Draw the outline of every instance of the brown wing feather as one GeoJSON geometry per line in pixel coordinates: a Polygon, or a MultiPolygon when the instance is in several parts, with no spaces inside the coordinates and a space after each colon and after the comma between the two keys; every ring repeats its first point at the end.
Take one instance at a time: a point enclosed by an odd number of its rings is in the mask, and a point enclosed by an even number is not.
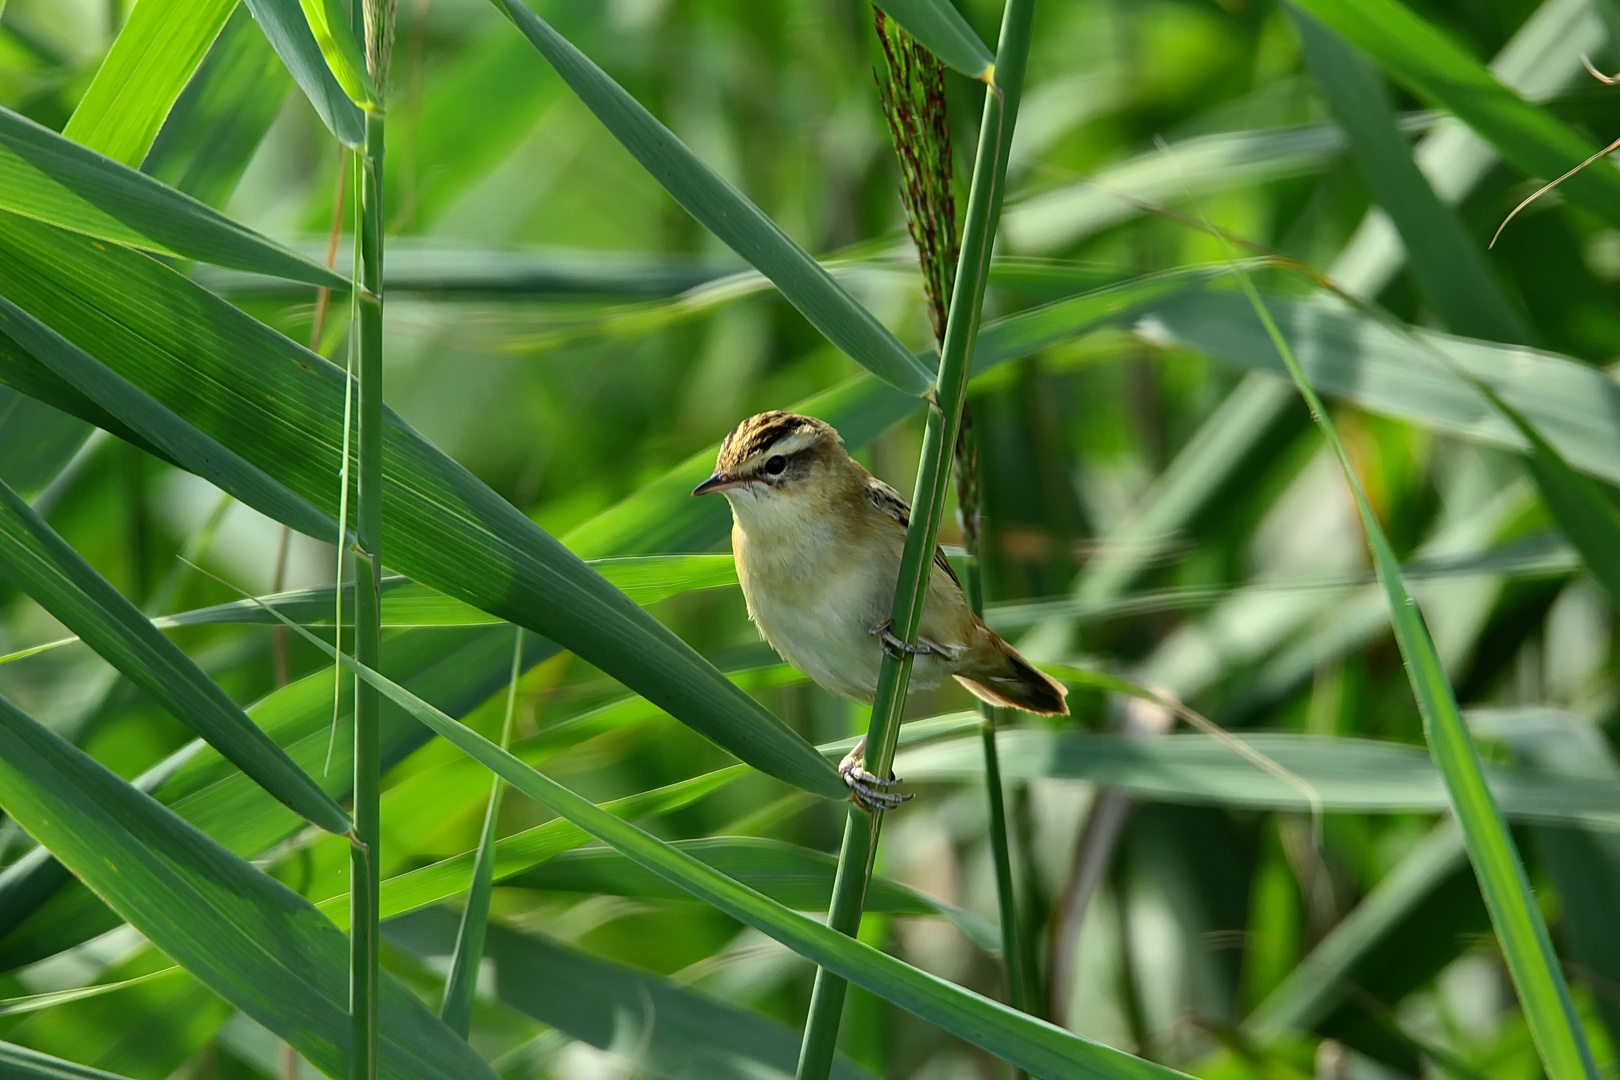
{"type": "MultiPolygon", "coordinates": [[[[900,524],[902,528],[909,528],[910,507],[903,497],[889,485],[874,477],[869,477],[866,486],[866,493],[870,502],[900,524]]],[[[936,546],[933,561],[936,567],[943,571],[960,590],[961,583],[941,547],[936,546]]]]}

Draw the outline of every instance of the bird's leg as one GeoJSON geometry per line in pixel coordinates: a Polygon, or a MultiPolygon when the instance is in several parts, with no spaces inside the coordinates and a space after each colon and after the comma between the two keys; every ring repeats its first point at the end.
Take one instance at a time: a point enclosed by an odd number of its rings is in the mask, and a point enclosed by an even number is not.
{"type": "Polygon", "coordinates": [[[913,646],[905,642],[892,632],[893,618],[882,621],[869,629],[869,634],[880,639],[884,651],[898,660],[904,652],[919,656],[932,654],[934,650],[927,645],[921,644],[913,646]]]}
{"type": "Polygon", "coordinates": [[[863,757],[867,740],[863,736],[855,747],[842,759],[838,766],[839,774],[852,791],[852,798],[859,805],[870,812],[892,809],[913,798],[912,794],[903,794],[896,791],[901,781],[892,776],[887,780],[879,778],[864,767],[863,757]]]}

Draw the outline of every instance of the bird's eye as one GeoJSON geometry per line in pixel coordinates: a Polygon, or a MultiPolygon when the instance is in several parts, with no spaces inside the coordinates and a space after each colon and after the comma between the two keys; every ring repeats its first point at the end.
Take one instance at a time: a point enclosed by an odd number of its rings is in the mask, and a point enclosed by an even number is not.
{"type": "Polygon", "coordinates": [[[767,460],[765,467],[765,472],[771,475],[779,475],[786,469],[786,459],[781,455],[774,455],[767,460]]]}

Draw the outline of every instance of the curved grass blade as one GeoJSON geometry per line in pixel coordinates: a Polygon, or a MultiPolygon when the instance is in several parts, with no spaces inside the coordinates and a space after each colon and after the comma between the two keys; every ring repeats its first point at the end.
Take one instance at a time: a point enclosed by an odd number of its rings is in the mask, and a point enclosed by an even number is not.
{"type": "MultiPolygon", "coordinates": [[[[503,783],[498,777],[493,779],[474,865],[472,880],[458,930],[440,1016],[447,1026],[464,1038],[468,1036],[479,968],[483,959],[496,854],[496,847],[503,783]]],[[[515,638],[506,709],[500,746],[509,746],[522,660],[522,632],[518,629],[515,638]]],[[[379,899],[378,911],[381,918],[381,903],[379,899]]]]}
{"type": "MultiPolygon", "coordinates": [[[[1370,504],[1333,423],[1247,273],[1238,274],[1241,286],[1339,463],[1353,495],[1377,572],[1387,598],[1393,631],[1405,662],[1432,756],[1445,784],[1526,1021],[1550,1080],[1596,1080],[1598,1071],[1544,920],[1532,894],[1521,859],[1486,780],[1484,770],[1419,609],[1406,590],[1399,563],[1370,504]]],[[[1318,6],[1320,0],[1306,0],[1306,6],[1318,6]]]]}
{"type": "MultiPolygon", "coordinates": [[[[9,704],[0,699],[0,806],[166,954],[215,992],[281,1036],[324,1071],[334,1075],[344,1068],[347,1054],[347,945],[343,936],[304,899],[235,856],[9,704]]],[[[427,1080],[444,1076],[493,1078],[487,1066],[401,985],[382,976],[384,1031],[381,1062],[383,1076],[427,1080]]]]}
{"type": "Polygon", "coordinates": [[[345,835],[351,824],[339,806],[214,683],[25,504],[10,488],[0,484],[0,561],[8,576],[46,609],[163,706],[294,811],[328,831],[345,835]]]}
{"type": "Polygon", "coordinates": [[[902,344],[759,208],[700,161],[684,144],[611,78],[519,0],[491,0],[528,39],[607,128],[643,166],[689,213],[773,282],[783,296],[839,349],[893,386],[911,395],[923,395],[933,383],[934,373],[902,344]]]}
{"type": "MultiPolygon", "coordinates": [[[[0,219],[0,291],[213,439],[276,475],[286,486],[329,512],[337,509],[344,377],[340,370],[143,255],[115,247],[99,252],[86,239],[20,218],[0,219]]],[[[384,408],[384,522],[393,541],[388,559],[396,569],[425,584],[541,633],[574,651],[749,763],[816,794],[843,799],[848,792],[834,769],[798,734],[731,684],[709,663],[475,477],[384,408]]],[[[0,349],[0,379],[7,360],[26,377],[38,366],[0,349]]],[[[278,507],[243,496],[243,501],[302,529],[278,507]]],[[[311,534],[326,540],[336,530],[329,525],[311,534]]]]}
{"type": "Polygon", "coordinates": [[[1472,241],[1454,212],[1440,201],[1414,161],[1406,141],[1398,129],[1395,110],[1385,86],[1365,60],[1317,20],[1293,7],[1289,8],[1312,72],[1350,138],[1351,150],[1372,193],[1399,230],[1415,282],[1444,324],[1455,333],[1496,341],[1528,343],[1530,334],[1514,306],[1494,279],[1479,247],[1472,241]]]}
{"type": "Polygon", "coordinates": [[[16,1044],[0,1041],[0,1068],[6,1075],[31,1080],[125,1080],[116,1074],[54,1057],[16,1044]]]}
{"type": "Polygon", "coordinates": [[[364,142],[364,114],[339,84],[329,67],[298,1],[294,0],[243,0],[266,37],[332,134],[344,145],[353,149],[364,142]]]}
{"type": "Polygon", "coordinates": [[[8,109],[0,108],[0,208],[91,236],[157,253],[177,256],[329,288],[347,289],[347,280],[141,172],[73,142],[8,109]]]}
{"type": "MultiPolygon", "coordinates": [[[[502,1003],[600,1049],[620,1052],[637,1047],[636,1064],[670,1080],[752,1080],[791,1074],[798,1041],[796,1033],[786,1025],[751,1010],[708,997],[657,975],[626,967],[568,947],[532,931],[518,932],[498,926],[490,928],[488,952],[495,969],[494,994],[502,1003]]],[[[450,928],[446,911],[426,911],[389,925],[384,932],[393,943],[423,956],[441,953],[450,928]]],[[[837,1080],[875,1080],[873,1075],[841,1056],[833,1072],[837,1080]]]]}
{"type": "MultiPolygon", "coordinates": [[[[330,74],[349,99],[364,111],[381,106],[381,97],[368,72],[366,62],[355,34],[350,25],[350,15],[341,0],[299,0],[308,27],[330,74]]],[[[361,145],[365,142],[362,124],[361,145]]]]}
{"type": "Polygon", "coordinates": [[[994,84],[994,55],[949,0],[882,0],[878,6],[949,67],[968,77],[994,84]]]}
{"type": "Polygon", "coordinates": [[[266,472],[198,429],[8,299],[0,295],[0,330],[60,379],[120,421],[158,453],[207,478],[233,496],[310,535],[336,536],[336,522],[266,472]]]}
{"type": "Polygon", "coordinates": [[[396,684],[289,621],[288,626],[446,740],[542,805],[693,895],[788,946],[811,961],[1006,1060],[1048,1080],[1171,1080],[1184,1074],[1082,1038],[932,976],[808,918],[798,915],[573,793],[396,684]]]}
{"type": "MultiPolygon", "coordinates": [[[[1549,179],[1560,176],[1590,156],[1595,148],[1581,135],[1545,110],[1529,104],[1453,41],[1398,0],[1294,0],[1298,5],[1372,58],[1421,97],[1454,114],[1498,150],[1504,159],[1531,175],[1549,179]]],[[[1587,169],[1568,177],[1560,189],[1572,200],[1613,224],[1620,223],[1620,175],[1610,168],[1587,169]]]]}
{"type": "Polygon", "coordinates": [[[127,166],[138,167],[146,156],[169,111],[236,6],[236,0],[143,0],[135,6],[62,132],[64,136],[127,166]]]}
{"type": "MultiPolygon", "coordinates": [[[[135,783],[157,782],[153,796],[240,858],[255,858],[299,831],[304,822],[208,746],[193,743],[140,777],[135,783]]],[[[454,715],[464,715],[501,687],[510,660],[509,630],[405,632],[391,639],[388,664],[413,691],[454,715]]],[[[27,868],[46,878],[32,894],[8,870],[1,879],[11,886],[0,898],[0,925],[15,928],[0,938],[0,970],[8,970],[55,954],[114,928],[120,920],[76,880],[60,889],[65,872],[43,849],[37,849],[43,865],[27,868]]],[[[346,798],[351,790],[346,744],[330,769],[325,768],[330,741],[332,674],[323,669],[276,691],[248,708],[252,719],[335,798],[346,798]]],[[[385,705],[381,743],[383,764],[389,769],[425,744],[432,735],[408,716],[385,705]]],[[[557,653],[556,646],[530,636],[525,643],[525,664],[531,666],[557,653]]],[[[466,890],[470,861],[457,882],[435,900],[466,890]]],[[[335,840],[339,855],[346,897],[347,844],[335,840]]],[[[346,925],[347,903],[333,920],[346,925]]],[[[324,890],[314,882],[309,895],[321,896],[324,890]]]]}

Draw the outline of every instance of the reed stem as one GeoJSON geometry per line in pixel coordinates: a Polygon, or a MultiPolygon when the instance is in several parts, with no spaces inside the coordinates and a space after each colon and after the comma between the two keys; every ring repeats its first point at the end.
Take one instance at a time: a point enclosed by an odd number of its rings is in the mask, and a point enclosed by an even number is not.
{"type": "MultiPolygon", "coordinates": [[[[365,140],[360,160],[361,218],[360,236],[361,278],[358,299],[359,364],[355,561],[355,659],[373,671],[381,668],[381,632],[383,387],[382,294],[384,241],[383,200],[385,116],[380,107],[366,112],[365,140]]],[[[380,834],[380,693],[370,684],[358,680],[355,688],[353,844],[351,854],[350,1080],[373,1080],[377,1077],[380,869],[377,857],[380,834]]],[[[380,95],[385,90],[394,19],[394,0],[367,0],[364,9],[367,68],[380,95]]]]}
{"type": "MultiPolygon", "coordinates": [[[[919,472],[891,617],[894,634],[915,644],[948,484],[988,273],[991,250],[1002,201],[1002,184],[1022,85],[1034,0],[1007,0],[995,70],[997,83],[986,95],[961,250],[942,347],[939,373],[932,388],[919,472]]],[[[829,914],[829,926],[852,936],[858,929],[882,815],[866,811],[851,802],[829,914]]],[[[869,726],[864,764],[876,776],[890,775],[913,658],[903,651],[900,658],[886,657],[879,674],[869,726]]],[[[826,1080],[833,1062],[846,987],[844,979],[818,969],[796,1075],[797,1080],[826,1080]]]]}

